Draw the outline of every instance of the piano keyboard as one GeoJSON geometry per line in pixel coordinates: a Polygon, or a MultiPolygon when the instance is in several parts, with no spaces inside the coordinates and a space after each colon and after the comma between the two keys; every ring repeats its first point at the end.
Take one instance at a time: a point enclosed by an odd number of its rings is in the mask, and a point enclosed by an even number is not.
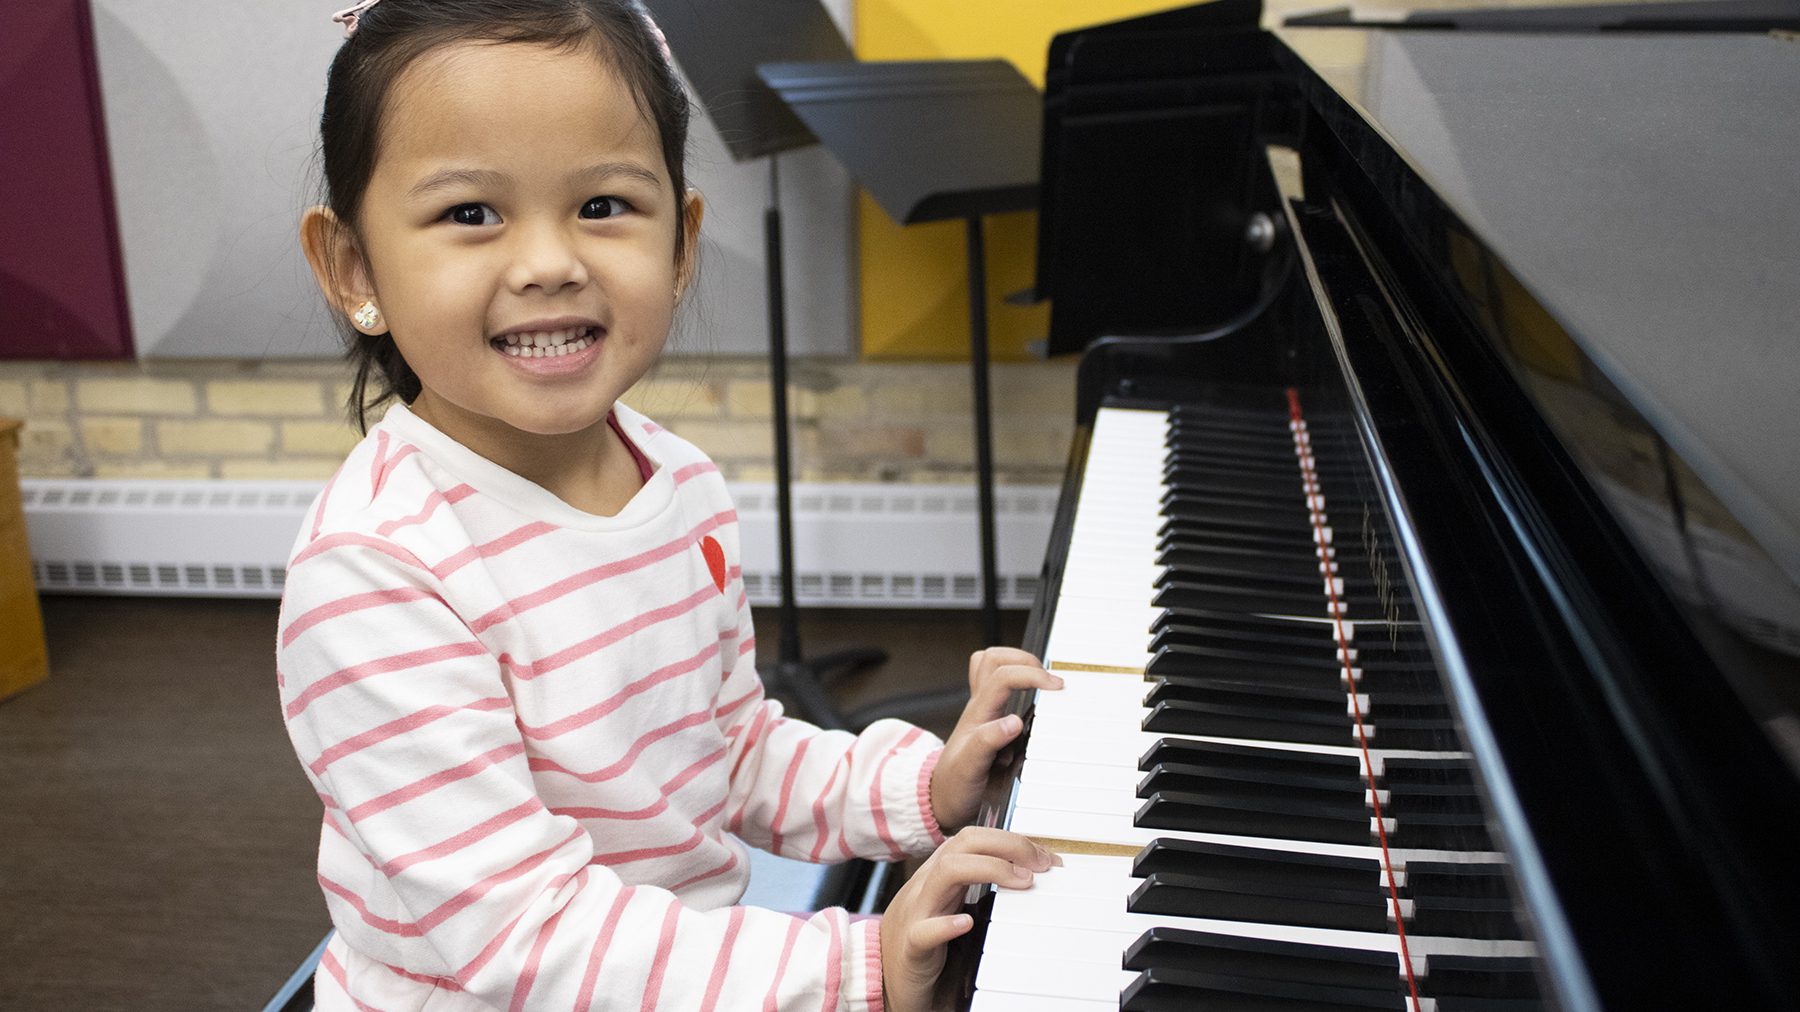
{"type": "Polygon", "coordinates": [[[996,890],[975,983],[972,1012],[1140,1010],[1389,1009],[1508,1012],[1538,1009],[1535,950],[1514,916],[1503,857],[1488,839],[1480,799],[1402,579],[1387,580],[1351,470],[1361,459],[1343,422],[1307,418],[1297,396],[1269,390],[1261,403],[1148,410],[1102,407],[1095,421],[1044,659],[1066,688],[1037,694],[1008,826],[1057,850],[1065,860],[1024,891],[996,890]]]}

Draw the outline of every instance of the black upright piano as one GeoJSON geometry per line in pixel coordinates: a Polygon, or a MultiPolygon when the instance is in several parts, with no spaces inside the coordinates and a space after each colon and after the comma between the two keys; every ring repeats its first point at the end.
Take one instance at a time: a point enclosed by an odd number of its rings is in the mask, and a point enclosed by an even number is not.
{"type": "Polygon", "coordinates": [[[1267,29],[1256,0],[1226,0],[1060,35],[1048,63],[1038,294],[1052,300],[1051,349],[1080,354],[1077,434],[1027,643],[1068,685],[1017,699],[1029,731],[996,780],[983,819],[1048,842],[1066,862],[1025,891],[990,891],[948,986],[975,1012],[1394,1010],[1457,1012],[1800,1008],[1800,46],[1791,3],[1709,21],[1705,4],[1514,16],[1437,14],[1370,26],[1347,14],[1267,29]]]}

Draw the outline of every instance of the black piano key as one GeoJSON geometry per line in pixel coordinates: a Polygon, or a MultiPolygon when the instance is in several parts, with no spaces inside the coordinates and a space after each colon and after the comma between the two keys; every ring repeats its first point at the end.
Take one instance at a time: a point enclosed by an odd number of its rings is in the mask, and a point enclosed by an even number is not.
{"type": "Polygon", "coordinates": [[[1317,684],[1302,684],[1218,678],[1159,680],[1144,697],[1144,705],[1149,708],[1169,699],[1199,702],[1213,701],[1243,705],[1265,705],[1279,712],[1305,712],[1333,715],[1347,712],[1348,698],[1335,679],[1327,674],[1317,679],[1317,684]]]}
{"type": "Polygon", "coordinates": [[[1143,971],[1120,995],[1121,1012],[1366,1012],[1370,1010],[1404,1010],[1405,996],[1398,989],[1382,990],[1341,987],[1155,968],[1143,971]]]}
{"type": "Polygon", "coordinates": [[[1493,846],[1485,820],[1479,814],[1446,816],[1413,814],[1403,816],[1384,805],[1383,816],[1394,820],[1396,828],[1388,833],[1389,846],[1400,848],[1439,850],[1492,851],[1493,846]]]}
{"type": "Polygon", "coordinates": [[[1343,664],[1334,656],[1305,656],[1219,647],[1168,644],[1156,648],[1146,669],[1150,675],[1189,676],[1203,680],[1218,678],[1233,678],[1254,682],[1339,686],[1343,678],[1343,664]]]}
{"type": "MultiPolygon", "coordinates": [[[[1316,571],[1298,574],[1283,573],[1277,570],[1246,566],[1213,565],[1189,563],[1169,563],[1154,584],[1159,587],[1179,582],[1195,582],[1239,587],[1246,591],[1263,590],[1278,592],[1294,592],[1309,595],[1323,604],[1328,598],[1326,575],[1316,571]]],[[[1342,600],[1351,600],[1358,596],[1373,593],[1374,585],[1370,576],[1338,573],[1329,578],[1340,584],[1335,594],[1342,600]]]]}
{"type": "Polygon", "coordinates": [[[1499,863],[1467,863],[1408,861],[1405,867],[1407,891],[1433,895],[1505,898],[1511,896],[1507,866],[1499,863]]]}
{"type": "Polygon", "coordinates": [[[1453,788],[1468,790],[1476,789],[1472,768],[1466,762],[1447,762],[1440,760],[1405,758],[1391,758],[1385,761],[1385,781],[1396,790],[1404,787],[1409,790],[1436,789],[1449,790],[1453,788]]]}
{"type": "Polygon", "coordinates": [[[1157,872],[1145,878],[1127,900],[1127,911],[1135,913],[1376,932],[1386,930],[1389,909],[1378,889],[1361,891],[1308,888],[1295,890],[1277,881],[1249,882],[1233,877],[1157,872]]]}
{"type": "Polygon", "coordinates": [[[1162,539],[1177,538],[1190,539],[1200,544],[1215,543],[1254,545],[1304,552],[1319,545],[1332,546],[1336,539],[1329,530],[1323,533],[1315,531],[1309,515],[1296,515],[1284,512],[1280,517],[1256,514],[1208,518],[1195,509],[1192,516],[1166,516],[1157,534],[1162,539]]]}
{"type": "Polygon", "coordinates": [[[1412,894],[1413,913],[1408,923],[1408,931],[1418,935],[1444,936],[1479,939],[1522,939],[1524,935],[1510,898],[1474,897],[1412,894]]]}
{"type": "Polygon", "coordinates": [[[1159,790],[1146,799],[1133,816],[1133,825],[1140,828],[1355,845],[1371,843],[1371,821],[1367,810],[1358,805],[1332,810],[1304,797],[1293,802],[1272,792],[1248,795],[1216,791],[1197,793],[1159,790]]]}
{"type": "MultiPolygon", "coordinates": [[[[1206,569],[1213,568],[1250,571],[1273,577],[1319,581],[1329,575],[1343,576],[1347,571],[1336,559],[1325,560],[1313,555],[1217,545],[1199,547],[1177,544],[1159,548],[1156,561],[1159,566],[1187,569],[1206,569]]],[[[1358,570],[1353,565],[1348,571],[1353,574],[1358,570]]]]}
{"type": "Polygon", "coordinates": [[[1278,610],[1285,614],[1314,615],[1325,617],[1329,614],[1327,599],[1321,588],[1309,592],[1302,590],[1272,590],[1256,588],[1246,589],[1226,584],[1197,581],[1175,580],[1163,584],[1152,597],[1152,604],[1158,608],[1212,610],[1235,607],[1259,611],[1278,610]]]}
{"type": "Polygon", "coordinates": [[[1195,972],[1227,973],[1240,976],[1376,990],[1400,987],[1398,960],[1393,953],[1252,938],[1155,926],[1134,941],[1123,954],[1122,965],[1125,970],[1141,971],[1156,968],[1195,972]]]}
{"type": "Polygon", "coordinates": [[[1175,700],[1158,703],[1142,720],[1142,729],[1154,733],[1275,741],[1305,744],[1350,745],[1356,742],[1353,720],[1346,712],[1323,717],[1300,713],[1271,713],[1264,709],[1212,703],[1201,703],[1175,700]]]}
{"type": "Polygon", "coordinates": [[[1141,779],[1136,789],[1137,798],[1147,799],[1158,793],[1193,793],[1206,792],[1275,798],[1316,806],[1320,814],[1349,819],[1368,818],[1364,785],[1329,776],[1311,776],[1274,770],[1249,770],[1219,766],[1169,763],[1156,765],[1141,779]]]}
{"type": "MultiPolygon", "coordinates": [[[[1150,648],[1152,653],[1164,646],[1183,646],[1201,648],[1233,649],[1295,657],[1305,657],[1312,661],[1338,663],[1339,648],[1334,636],[1322,629],[1310,629],[1303,632],[1282,633],[1258,629],[1235,629],[1211,627],[1199,624],[1172,622],[1153,632],[1150,648]]],[[[1352,642],[1348,647],[1360,656],[1360,649],[1352,642]]]]}
{"type": "Polygon", "coordinates": [[[1375,730],[1369,732],[1371,743],[1383,748],[1431,751],[1451,751],[1460,748],[1461,742],[1452,722],[1448,720],[1429,720],[1402,718],[1378,718],[1366,712],[1362,717],[1365,724],[1372,725],[1375,730]]]}
{"type": "Polygon", "coordinates": [[[1380,863],[1375,859],[1277,851],[1175,838],[1155,838],[1134,856],[1131,875],[1138,879],[1159,872],[1237,876],[1249,881],[1273,881],[1296,887],[1314,887],[1324,889],[1381,891],[1380,863]]]}
{"type": "MultiPolygon", "coordinates": [[[[1165,474],[1178,468],[1201,474],[1217,474],[1232,473],[1301,481],[1308,471],[1301,466],[1298,457],[1292,453],[1253,457],[1216,453],[1204,448],[1172,447],[1164,457],[1165,474]]],[[[1312,473],[1321,478],[1354,486],[1354,476],[1346,469],[1331,467],[1321,471],[1319,467],[1320,462],[1315,459],[1312,473]]]]}
{"type": "MultiPolygon", "coordinates": [[[[1335,645],[1339,624],[1312,610],[1303,614],[1246,611],[1240,608],[1209,609],[1205,608],[1179,608],[1168,610],[1154,619],[1149,631],[1153,635],[1166,628],[1177,625],[1210,628],[1224,627],[1245,632],[1265,632],[1286,635],[1316,637],[1335,645]]],[[[1365,628],[1378,629],[1375,624],[1346,619],[1344,632],[1351,646],[1362,646],[1357,641],[1365,628]]]]}
{"type": "MultiPolygon", "coordinates": [[[[1173,463],[1163,467],[1163,482],[1168,488],[1187,491],[1232,493],[1279,499],[1300,497],[1320,490],[1320,479],[1296,468],[1284,473],[1277,472],[1257,473],[1225,468],[1195,467],[1173,463]]],[[[1341,483],[1333,482],[1341,491],[1348,492],[1341,483]]]]}
{"type": "Polygon", "coordinates": [[[1357,790],[1365,783],[1358,758],[1354,756],[1323,754],[1291,750],[1197,741],[1177,738],[1163,738],[1152,745],[1139,760],[1138,769],[1146,772],[1160,765],[1206,765],[1331,778],[1357,790]]]}
{"type": "Polygon", "coordinates": [[[1439,998],[1440,1003],[1447,998],[1463,997],[1538,1001],[1540,994],[1538,980],[1539,960],[1529,957],[1508,957],[1433,955],[1427,961],[1428,974],[1420,980],[1421,993],[1439,998]]]}

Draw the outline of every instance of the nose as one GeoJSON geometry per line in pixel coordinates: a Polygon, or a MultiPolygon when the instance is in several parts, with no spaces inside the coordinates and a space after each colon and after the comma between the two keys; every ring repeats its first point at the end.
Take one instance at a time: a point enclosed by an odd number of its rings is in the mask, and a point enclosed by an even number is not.
{"type": "Polygon", "coordinates": [[[522,294],[533,288],[552,294],[571,287],[580,288],[589,282],[589,273],[579,254],[572,237],[564,230],[551,223],[543,223],[515,230],[515,247],[508,269],[507,284],[512,291],[522,294]]]}

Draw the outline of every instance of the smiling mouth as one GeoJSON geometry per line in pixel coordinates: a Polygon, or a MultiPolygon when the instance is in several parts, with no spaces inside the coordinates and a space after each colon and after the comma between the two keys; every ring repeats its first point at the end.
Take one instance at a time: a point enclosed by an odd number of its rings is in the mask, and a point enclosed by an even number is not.
{"type": "Polygon", "coordinates": [[[575,354],[585,350],[598,341],[597,327],[583,327],[555,331],[508,334],[492,339],[490,343],[498,350],[507,355],[518,358],[550,358],[575,354]]]}

